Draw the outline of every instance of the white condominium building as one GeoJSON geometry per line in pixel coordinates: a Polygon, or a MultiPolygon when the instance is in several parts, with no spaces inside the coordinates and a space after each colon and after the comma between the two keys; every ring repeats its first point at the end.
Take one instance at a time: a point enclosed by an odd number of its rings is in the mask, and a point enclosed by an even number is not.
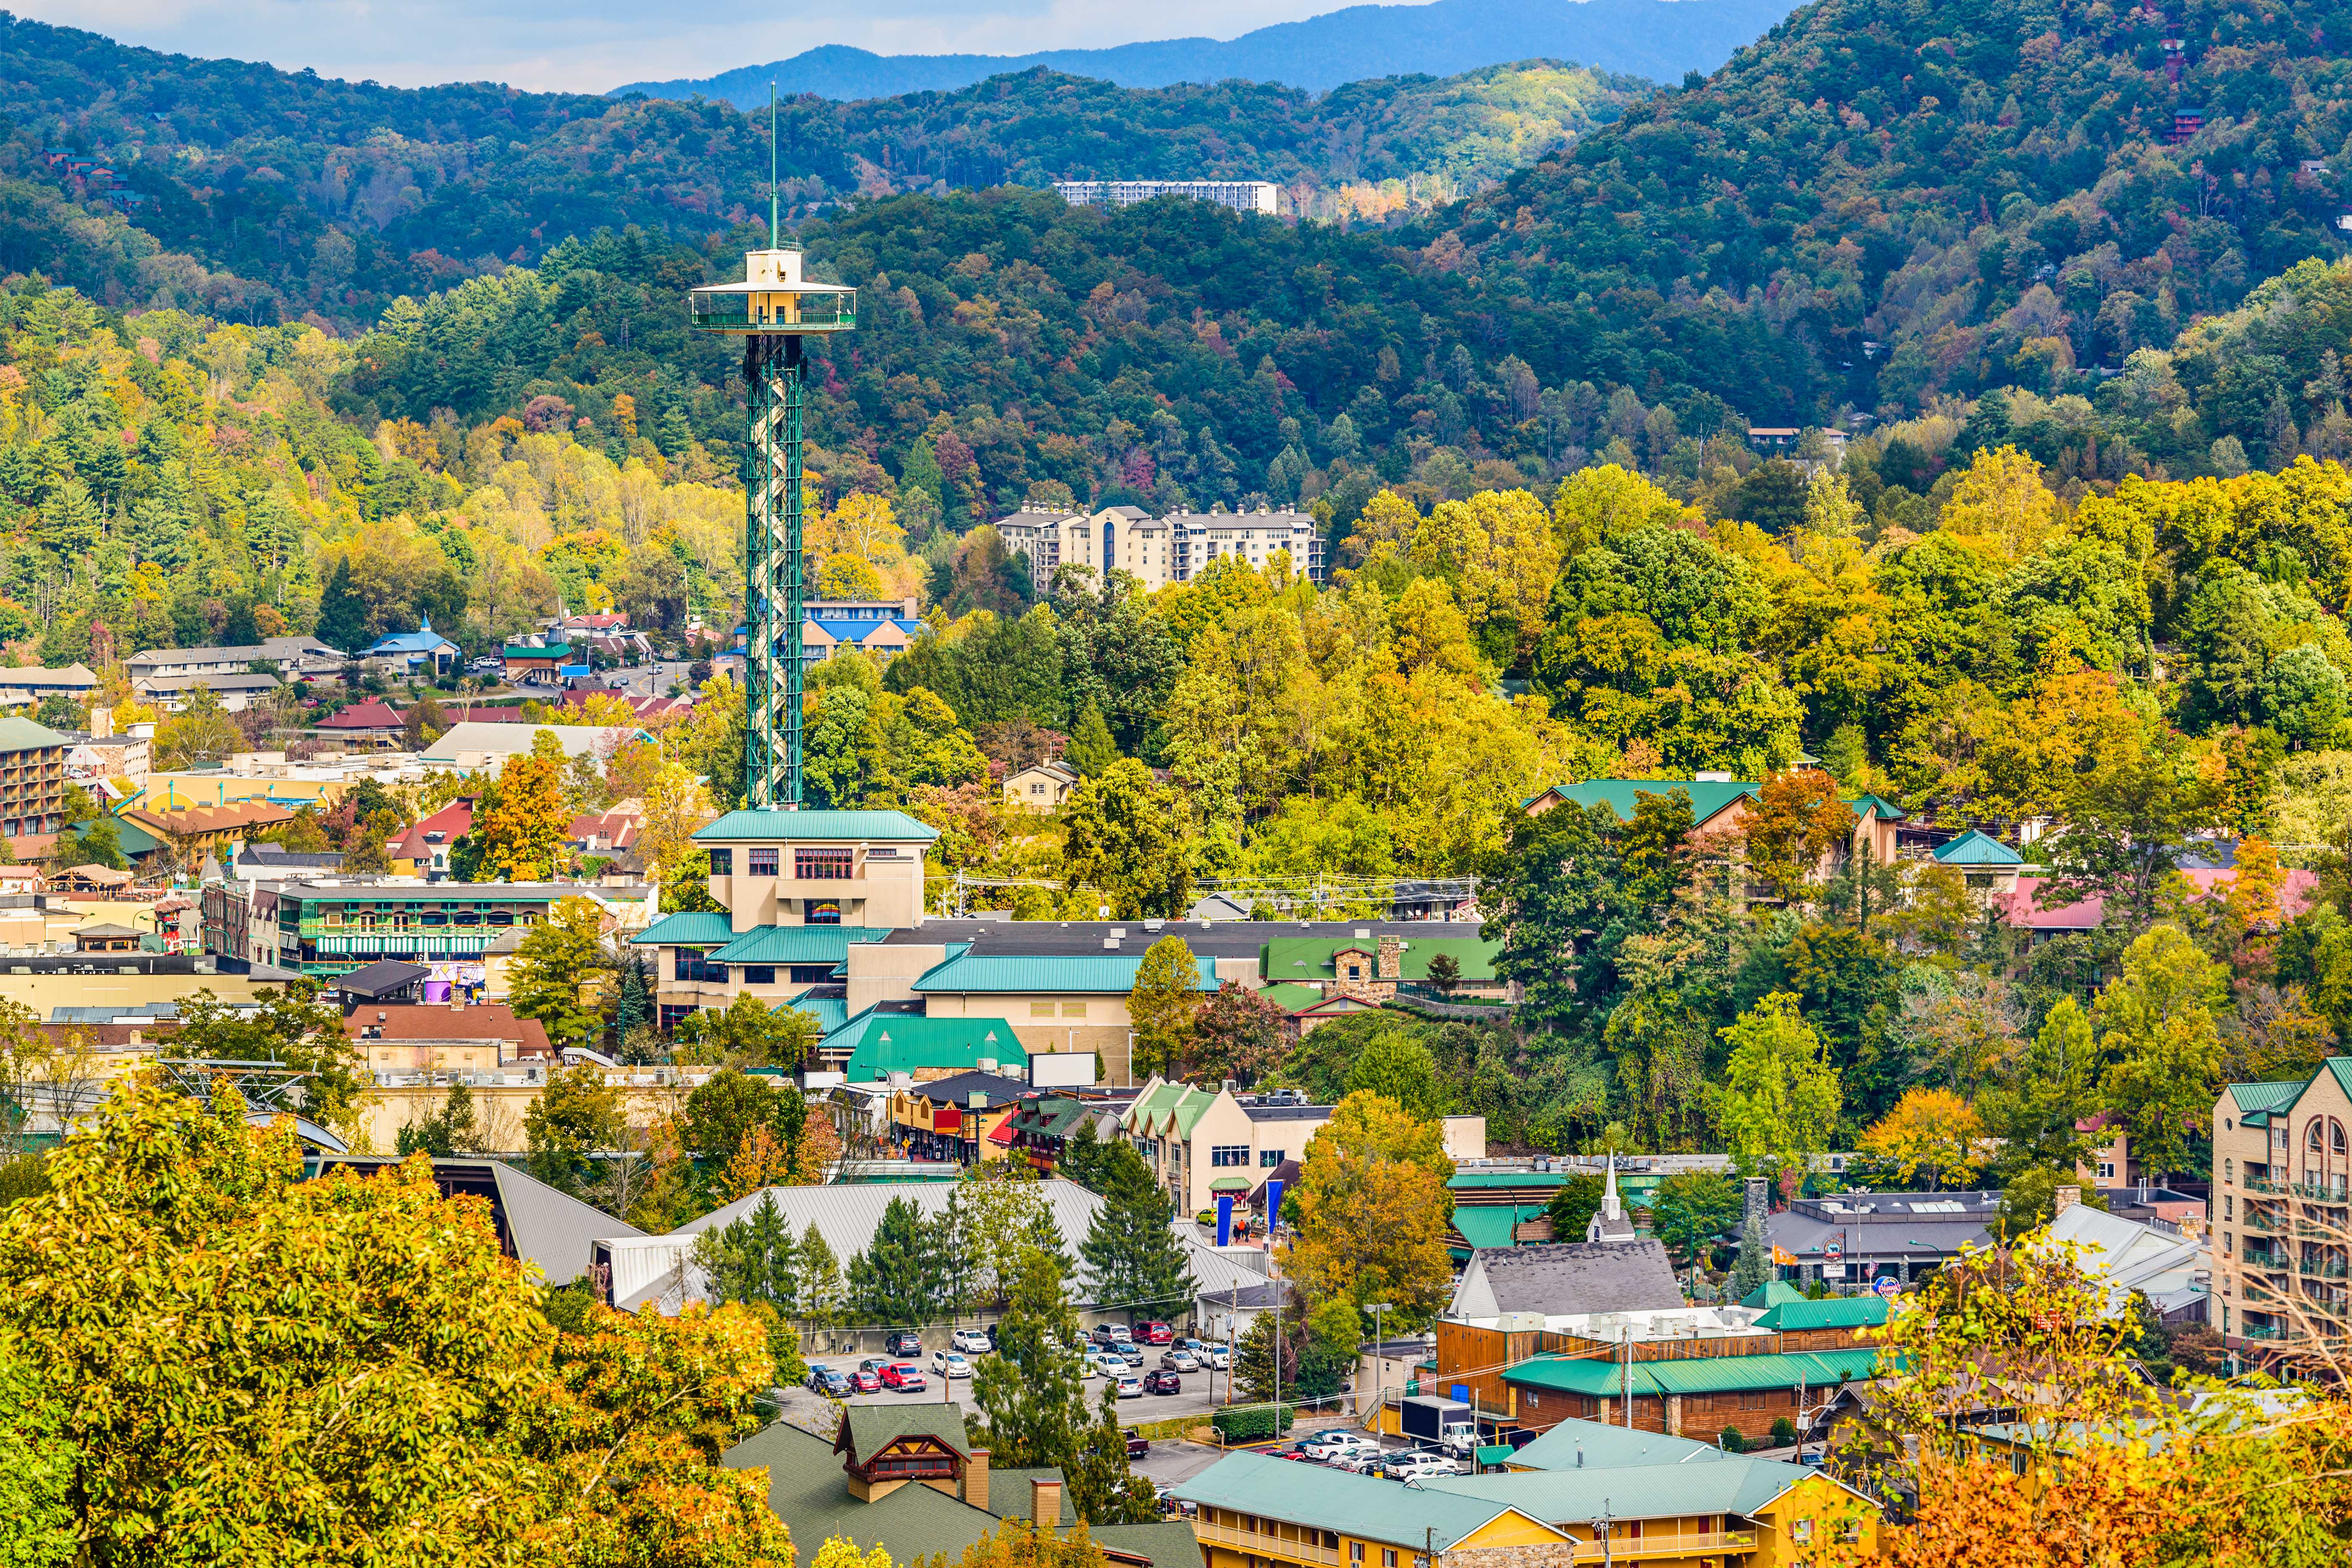
{"type": "Polygon", "coordinates": [[[1293,511],[1179,513],[1157,519],[1135,507],[1120,505],[1090,514],[1025,509],[994,524],[1009,549],[1028,555],[1035,591],[1042,595],[1050,589],[1055,569],[1065,564],[1087,568],[1099,579],[1108,570],[1123,570],[1136,578],[1147,591],[1192,579],[1220,556],[1234,555],[1262,570],[1278,550],[1288,551],[1292,570],[1319,582],[1324,577],[1322,541],[1312,515],[1293,511]]]}
{"type": "Polygon", "coordinates": [[[1277,186],[1270,182],[1160,181],[1129,181],[1056,182],[1055,188],[1069,204],[1122,206],[1172,194],[1226,206],[1237,211],[1274,214],[1277,213],[1277,186]]]}

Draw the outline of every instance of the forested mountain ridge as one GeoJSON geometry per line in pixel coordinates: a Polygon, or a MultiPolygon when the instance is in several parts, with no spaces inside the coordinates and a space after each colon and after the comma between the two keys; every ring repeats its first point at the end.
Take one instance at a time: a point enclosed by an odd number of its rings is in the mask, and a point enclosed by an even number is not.
{"type": "Polygon", "coordinates": [[[2339,52],[2352,34],[2352,6],[2327,0],[2244,9],[2197,0],[2172,8],[2177,29],[2147,8],[2030,0],[1963,0],[1942,4],[1822,0],[1794,15],[1704,84],[1636,106],[1616,127],[1449,213],[1431,255],[1509,301],[1645,299],[1664,335],[1660,374],[1697,380],[1745,325],[1801,349],[1803,374],[1774,388],[1781,409],[1916,404],[1936,393],[2014,381],[2044,391],[2074,385],[2076,367],[2119,364],[2135,348],[2165,343],[2192,315],[2232,307],[2251,283],[2309,256],[2338,256],[2345,171],[2320,169],[2352,132],[2352,70],[2339,52]],[[2168,141],[2179,110],[2201,112],[2204,128],[2177,146],[2168,141]],[[2166,74],[2167,32],[2179,40],[2184,67],[2177,90],[2166,74]]]}
{"type": "Polygon", "coordinates": [[[1055,49],[1018,56],[891,56],[835,45],[702,78],[635,82],[612,91],[686,99],[698,95],[751,108],[764,103],[772,82],[785,93],[854,99],[961,88],[997,75],[1039,68],[1136,89],[1243,80],[1325,91],[1354,80],[1418,74],[1451,75],[1535,55],[1575,58],[1602,69],[1668,80],[1712,69],[1788,13],[1787,0],[1434,0],[1420,5],[1355,5],[1294,22],[1274,24],[1223,41],[1202,37],[1156,40],[1094,49],[1055,49]]]}
{"type": "MultiPolygon", "coordinates": [[[[84,32],[1,19],[0,268],[42,271],[106,298],[197,308],[257,320],[310,316],[337,329],[365,328],[395,298],[536,259],[565,236],[631,225],[698,240],[766,207],[766,119],[718,103],[624,101],[468,85],[407,90],[129,48],[84,32]],[[59,149],[102,160],[113,182],[79,183],[46,155],[59,149]]],[[[1444,80],[1425,77],[1358,83],[1327,95],[1239,81],[1141,92],[1036,70],[961,89],[848,105],[803,97],[785,100],[779,119],[784,202],[793,221],[862,195],[1067,178],[1207,177],[1275,180],[1302,213],[1380,218],[1454,198],[1616,117],[1648,84],[1578,68],[1533,61],[1444,80]]]]}

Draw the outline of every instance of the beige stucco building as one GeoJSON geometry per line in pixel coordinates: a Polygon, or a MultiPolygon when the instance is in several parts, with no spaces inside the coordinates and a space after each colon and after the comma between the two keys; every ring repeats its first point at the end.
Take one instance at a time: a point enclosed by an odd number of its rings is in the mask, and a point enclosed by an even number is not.
{"type": "Polygon", "coordinates": [[[2212,1228],[2213,1323],[2232,1348],[2291,1345],[2314,1334],[2338,1337],[2347,1330],[2347,1264],[2352,1260],[2352,1057],[2330,1057],[2312,1078],[2297,1082],[2231,1084],[2213,1107],[2212,1228]]]}

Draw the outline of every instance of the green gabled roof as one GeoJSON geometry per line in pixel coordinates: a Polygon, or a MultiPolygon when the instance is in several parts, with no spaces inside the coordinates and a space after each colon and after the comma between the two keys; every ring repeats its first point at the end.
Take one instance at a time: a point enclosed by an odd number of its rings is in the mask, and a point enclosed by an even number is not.
{"type": "MultiPolygon", "coordinates": [[[[2243,1117],[2263,1117],[2289,1108],[2301,1094],[2311,1080],[2302,1079],[2284,1082],[2273,1082],[2233,1083],[2227,1086],[2224,1092],[2243,1117]]],[[[2328,1060],[2331,1069],[2339,1059],[2332,1059],[2328,1060]]]]}
{"type": "Polygon", "coordinates": [[[813,997],[803,994],[785,1005],[808,1014],[816,1019],[820,1030],[828,1033],[841,1026],[846,1020],[846,1004],[845,998],[838,997],[813,997]]]}
{"type": "MultiPolygon", "coordinates": [[[[1631,1371],[1632,1393],[1637,1396],[1760,1390],[1804,1385],[1816,1387],[1874,1376],[1879,1352],[1873,1347],[1823,1352],[1733,1355],[1635,1363],[1631,1371]]],[[[1597,1397],[1618,1395],[1625,1369],[1605,1360],[1538,1358],[1507,1368],[1502,1375],[1505,1383],[1541,1389],[1555,1389],[1597,1397]]]]}
{"type": "Polygon", "coordinates": [[[850,1453],[863,1458],[902,1437],[918,1435],[935,1438],[961,1454],[971,1448],[961,1407],[953,1403],[920,1402],[909,1404],[846,1406],[844,1416],[850,1453]]]}
{"type": "MultiPolygon", "coordinates": [[[[1377,951],[1379,938],[1292,938],[1270,940],[1260,948],[1260,978],[1271,984],[1335,977],[1334,955],[1346,950],[1377,951]]],[[[1399,957],[1402,979],[1425,982],[1430,960],[1443,953],[1456,959],[1461,981],[1487,982],[1496,978],[1495,960],[1501,948],[1502,941],[1464,936],[1403,936],[1399,957]]]]}
{"type": "Polygon", "coordinates": [[[26,750],[66,747],[73,744],[69,737],[31,719],[20,716],[0,716],[0,753],[13,753],[26,750]]]}
{"type": "Polygon", "coordinates": [[[1937,849],[1932,858],[1940,864],[1959,866],[2018,866],[2023,863],[2021,854],[1979,831],[1973,829],[1937,849]]]}
{"type": "Polygon", "coordinates": [[[934,841],[938,831],[906,813],[895,810],[740,810],[724,814],[692,835],[697,841],[934,841]]]}
{"type": "Polygon", "coordinates": [[[1845,800],[1845,803],[1855,809],[1857,817],[1864,806],[1871,807],[1881,820],[1895,821],[1907,820],[1907,813],[1896,805],[1873,794],[1864,794],[1845,800]]]}
{"type": "Polygon", "coordinates": [[[1016,1131],[1051,1137],[1066,1137],[1087,1111],[1085,1103],[1073,1098],[1055,1097],[1034,1102],[1015,1113],[1010,1124],[1016,1131]]]}
{"type": "Polygon", "coordinates": [[[1510,1457],[1514,1466],[1529,1469],[1601,1469],[1709,1462],[1728,1457],[1715,1441],[1704,1441],[1571,1417],[1557,1424],[1510,1457]]]}
{"type": "MultiPolygon", "coordinates": [[[[1130,994],[1145,954],[1012,956],[974,956],[968,954],[950,958],[911,983],[916,993],[1130,994]]],[[[1195,989],[1213,993],[1217,988],[1212,957],[1194,960],[1200,978],[1195,989]]]]}
{"type": "Polygon", "coordinates": [[[851,945],[880,941],[889,935],[888,929],[843,925],[809,925],[761,926],[740,935],[709,956],[711,961],[733,964],[841,964],[851,945]]]}
{"type": "Polygon", "coordinates": [[[714,946],[731,942],[735,936],[730,915],[722,912],[696,911],[668,914],[656,920],[646,930],[632,938],[632,946],[714,946]]]}
{"type": "Polygon", "coordinates": [[[936,1018],[903,1012],[885,1012],[869,1008],[845,1020],[820,1041],[820,1051],[849,1051],[845,1071],[849,1082],[863,1082],[887,1078],[892,1071],[973,1071],[983,1058],[1003,1064],[1026,1064],[1030,1057],[1008,1021],[1001,1018],[936,1018]]]}
{"type": "Polygon", "coordinates": [[[1138,1097],[1122,1118],[1122,1124],[1132,1130],[1156,1126],[1162,1118],[1172,1118],[1176,1132],[1188,1139],[1200,1118],[1216,1099],[1216,1092],[1202,1090],[1179,1082],[1162,1082],[1138,1097]]]}
{"type": "Polygon", "coordinates": [[[1770,1280],[1760,1285],[1741,1300],[1741,1306],[1752,1309],[1765,1309],[1789,1302],[1807,1300],[1804,1291],[1783,1281],[1770,1280]]]}
{"type": "Polygon", "coordinates": [[[1884,1325],[1890,1316],[1887,1299],[1875,1295],[1830,1298],[1783,1302],[1770,1307],[1753,1326],[1776,1332],[1790,1333],[1828,1329],[1884,1325]]]}
{"type": "Polygon", "coordinates": [[[1287,1012],[1296,1013],[1321,1004],[1326,998],[1319,988],[1301,983],[1286,982],[1265,985],[1258,994],[1287,1012]]]}
{"type": "Polygon", "coordinates": [[[1432,1547],[1442,1552],[1513,1509],[1514,1505],[1398,1483],[1317,1466],[1296,1464],[1249,1452],[1234,1452],[1172,1489],[1179,1499],[1423,1551],[1432,1547]]]}
{"type": "Polygon", "coordinates": [[[1681,789],[1691,799],[1694,823],[1702,823],[1738,799],[1755,794],[1761,787],[1754,781],[1696,781],[1685,779],[1591,779],[1577,783],[1558,785],[1545,792],[1569,804],[1582,806],[1605,805],[1622,821],[1632,821],[1640,794],[1664,795],[1681,789]]]}

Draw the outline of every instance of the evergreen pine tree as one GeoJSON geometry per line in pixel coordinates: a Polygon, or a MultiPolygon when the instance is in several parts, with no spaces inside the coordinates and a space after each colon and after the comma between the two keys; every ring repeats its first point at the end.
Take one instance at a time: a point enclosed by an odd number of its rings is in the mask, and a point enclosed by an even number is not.
{"type": "Polygon", "coordinates": [[[1997,389],[1986,392],[1972,408],[1954,444],[1954,463],[1969,464],[1979,451],[1992,451],[2011,441],[2013,432],[2007,392],[1997,389]]]}
{"type": "Polygon", "coordinates": [[[892,1197],[868,1249],[852,1259],[848,1271],[850,1309],[859,1325],[889,1328],[919,1326],[930,1321],[938,1305],[940,1283],[935,1236],[913,1203],[905,1197],[892,1197]]]}
{"type": "Polygon", "coordinates": [[[1001,1467],[1060,1468],[1067,1474],[1077,1463],[1080,1446],[1090,1427],[1076,1317],[1067,1300],[1066,1272],[1056,1254],[1031,1246],[1020,1252],[1005,1312],[997,1324],[997,1354],[978,1359],[970,1394],[977,1413],[971,1419],[971,1439],[991,1448],[992,1463],[1001,1467]]]}
{"type": "Polygon", "coordinates": [[[220,635],[223,643],[229,646],[248,647],[260,644],[262,638],[251,599],[240,594],[230,601],[220,635]]]}
{"type": "Polygon", "coordinates": [[[66,480],[41,506],[33,536],[42,545],[64,559],[74,559],[96,547],[104,519],[87,486],[79,478],[66,480]]]}
{"type": "Polygon", "coordinates": [[[1106,1379],[1101,1391],[1097,1421],[1081,1438],[1065,1472],[1074,1509],[1089,1526],[1157,1522],[1160,1518],[1156,1495],[1149,1482],[1135,1475],[1129,1463],[1119,1421],[1115,1382],[1106,1379]]]}
{"type": "Polygon", "coordinates": [[[795,1242],[771,1192],[764,1192],[751,1213],[722,1228],[706,1229],[696,1239],[695,1257],[709,1275],[714,1290],[722,1300],[744,1303],[763,1302],[783,1316],[795,1312],[799,1296],[795,1242]]]}
{"type": "Polygon", "coordinates": [[[797,1303],[801,1318],[813,1327],[828,1327],[836,1322],[845,1300],[845,1285],[837,1256],[812,1220],[802,1236],[798,1248],[797,1303]]]}
{"type": "Polygon", "coordinates": [[[355,651],[366,644],[365,604],[353,584],[348,557],[338,561],[321,594],[316,632],[320,640],[346,652],[355,651]]]}
{"type": "Polygon", "coordinates": [[[1184,1248],[1172,1228],[1173,1204],[1171,1196],[1154,1181],[1139,1154],[1128,1144],[1112,1145],[1105,1160],[1104,1205],[1097,1212],[1079,1252],[1093,1283],[1093,1296],[1106,1312],[1125,1312],[1131,1321],[1177,1312],[1196,1294],[1184,1248]]]}
{"type": "MultiPolygon", "coordinates": [[[[140,559],[174,570],[187,562],[190,534],[195,525],[195,506],[185,464],[175,459],[163,463],[153,486],[131,509],[130,542],[140,559]]],[[[226,639],[234,646],[236,639],[226,639]]]]}
{"type": "Polygon", "coordinates": [[[1741,1301],[1769,1280],[1769,1249],[1766,1238],[1762,1214],[1757,1213],[1749,1216],[1743,1226],[1738,1250],[1730,1279],[1729,1292],[1733,1301],[1741,1301]]]}
{"type": "Polygon", "coordinates": [[[1090,700],[1082,711],[1072,733],[1066,760],[1083,778],[1097,778],[1119,760],[1119,753],[1099,708],[1090,700]]]}

